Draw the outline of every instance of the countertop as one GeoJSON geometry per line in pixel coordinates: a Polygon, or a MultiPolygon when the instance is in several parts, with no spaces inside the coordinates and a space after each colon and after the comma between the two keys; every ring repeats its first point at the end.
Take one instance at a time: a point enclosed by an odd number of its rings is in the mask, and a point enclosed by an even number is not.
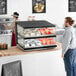
{"type": "Polygon", "coordinates": [[[18,48],[17,46],[8,48],[7,50],[0,50],[0,57],[7,56],[20,55],[29,54],[36,53],[40,53],[53,51],[57,51],[61,49],[61,43],[57,43],[57,47],[52,49],[42,50],[38,50],[30,51],[26,52],[18,48]]]}

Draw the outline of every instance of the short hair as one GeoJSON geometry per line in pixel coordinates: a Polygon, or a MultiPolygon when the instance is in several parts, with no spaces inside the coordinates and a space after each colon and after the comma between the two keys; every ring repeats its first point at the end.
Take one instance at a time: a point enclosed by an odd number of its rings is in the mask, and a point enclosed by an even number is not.
{"type": "Polygon", "coordinates": [[[65,18],[67,23],[69,23],[69,25],[73,25],[74,24],[74,20],[70,17],[67,17],[65,18]]]}

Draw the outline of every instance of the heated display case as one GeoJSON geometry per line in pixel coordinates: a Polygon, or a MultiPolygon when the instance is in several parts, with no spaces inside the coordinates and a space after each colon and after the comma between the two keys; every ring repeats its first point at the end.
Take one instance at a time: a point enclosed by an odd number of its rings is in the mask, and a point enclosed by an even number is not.
{"type": "Polygon", "coordinates": [[[46,21],[18,21],[20,22],[16,22],[16,40],[17,46],[25,51],[39,50],[44,49],[53,48],[57,47],[55,39],[56,38],[55,31],[55,25],[50,23],[46,21]]]}

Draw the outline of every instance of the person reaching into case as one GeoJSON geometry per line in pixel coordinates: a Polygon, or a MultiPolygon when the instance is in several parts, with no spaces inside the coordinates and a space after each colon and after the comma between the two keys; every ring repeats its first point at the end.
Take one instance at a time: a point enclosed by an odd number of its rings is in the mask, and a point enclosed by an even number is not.
{"type": "Polygon", "coordinates": [[[74,20],[70,17],[66,17],[64,22],[65,28],[64,30],[60,31],[59,30],[56,34],[58,35],[59,31],[61,35],[62,34],[63,34],[62,41],[62,57],[64,61],[65,66],[66,76],[76,76],[76,40],[75,29],[73,28],[74,20]]]}
{"type": "Polygon", "coordinates": [[[12,37],[11,46],[16,46],[15,35],[15,22],[18,21],[19,15],[19,13],[15,12],[14,12],[12,16],[13,16],[13,21],[10,26],[9,26],[5,24],[3,24],[6,29],[12,29],[12,37]]]}

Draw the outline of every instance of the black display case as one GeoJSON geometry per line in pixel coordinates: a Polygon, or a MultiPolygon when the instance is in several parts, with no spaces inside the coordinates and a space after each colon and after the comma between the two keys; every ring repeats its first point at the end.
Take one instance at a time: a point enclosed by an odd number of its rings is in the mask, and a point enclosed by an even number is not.
{"type": "Polygon", "coordinates": [[[20,21],[16,22],[16,30],[15,28],[16,34],[16,42],[17,46],[25,51],[30,51],[37,50],[46,49],[53,48],[57,47],[55,39],[56,38],[55,31],[55,25],[46,21],[20,21]]]}

